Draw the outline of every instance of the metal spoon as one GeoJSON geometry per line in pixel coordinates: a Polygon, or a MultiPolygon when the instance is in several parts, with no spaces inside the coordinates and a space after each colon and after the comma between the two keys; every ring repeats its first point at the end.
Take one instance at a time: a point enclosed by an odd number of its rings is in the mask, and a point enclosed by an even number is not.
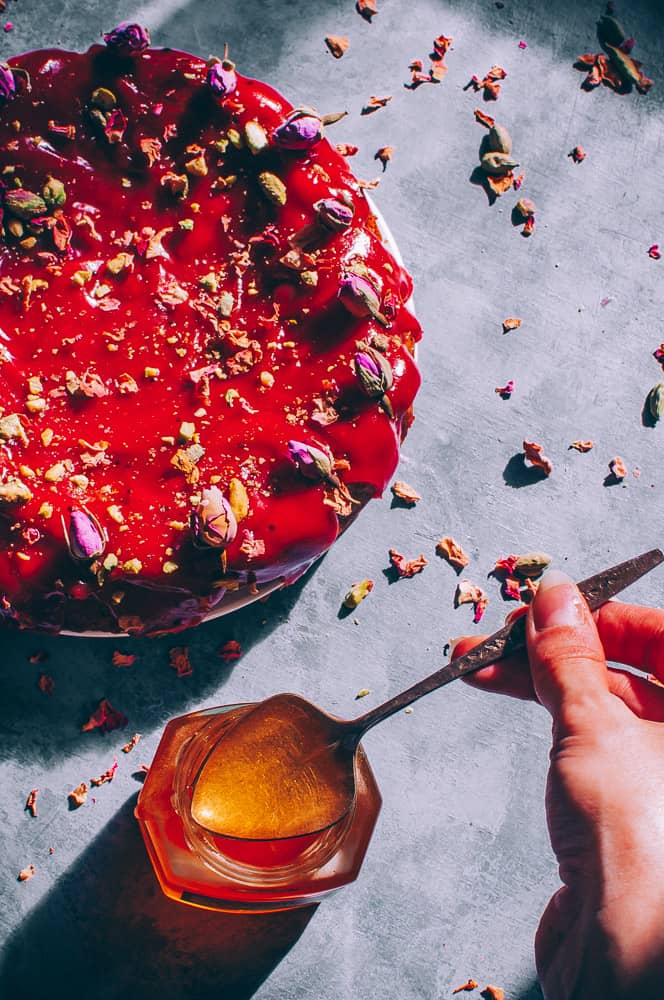
{"type": "MultiPolygon", "coordinates": [[[[478,646],[359,718],[345,721],[329,715],[296,694],[278,694],[256,705],[238,720],[206,757],[194,783],[191,811],[194,821],[217,835],[256,840],[273,840],[315,833],[339,821],[351,808],[355,792],[355,757],[360,740],[367,730],[425,695],[451,681],[525,649],[525,617],[520,617],[486,639],[478,646]]],[[[662,550],[654,549],[584,580],[578,586],[592,611],[664,561],[662,550]]]]}

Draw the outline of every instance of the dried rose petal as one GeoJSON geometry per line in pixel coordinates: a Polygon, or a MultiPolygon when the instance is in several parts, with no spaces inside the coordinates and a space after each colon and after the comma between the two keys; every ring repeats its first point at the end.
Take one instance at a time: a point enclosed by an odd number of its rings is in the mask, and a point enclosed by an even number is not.
{"type": "Polygon", "coordinates": [[[388,163],[392,158],[394,151],[394,147],[390,146],[385,146],[378,149],[374,156],[374,159],[379,160],[383,166],[383,170],[385,170],[388,163]]]}
{"type": "Polygon", "coordinates": [[[525,237],[529,237],[534,232],[535,228],[535,216],[530,216],[525,222],[524,226],[520,234],[525,237]]]}
{"type": "Polygon", "coordinates": [[[568,153],[568,157],[572,158],[574,163],[579,163],[583,161],[586,157],[586,152],[581,146],[577,145],[568,153]]]}
{"type": "Polygon", "coordinates": [[[453,41],[453,37],[447,37],[443,35],[440,35],[433,40],[433,50],[435,54],[439,59],[443,59],[450,47],[453,41]]]}
{"type": "Polygon", "coordinates": [[[503,582],[503,595],[505,599],[521,601],[520,582],[517,578],[508,575],[503,582]]]}
{"type": "Polygon", "coordinates": [[[357,12],[367,21],[371,23],[373,17],[380,12],[376,9],[376,0],[357,0],[356,7],[357,12]]]}
{"type": "Polygon", "coordinates": [[[361,113],[363,115],[368,115],[384,107],[392,100],[392,95],[382,97],[372,96],[371,95],[366,105],[362,108],[361,113]]]}
{"type": "Polygon", "coordinates": [[[87,798],[88,790],[88,786],[86,782],[83,782],[68,794],[68,798],[71,808],[75,809],[83,805],[87,798]]]}
{"type": "Polygon", "coordinates": [[[25,806],[25,810],[29,812],[33,817],[37,817],[38,814],[36,805],[37,797],[39,789],[34,787],[30,792],[27,798],[25,806]]]}
{"type": "Polygon", "coordinates": [[[513,575],[515,571],[515,566],[519,556],[512,554],[505,557],[501,557],[496,560],[492,573],[497,574],[506,573],[509,575],[513,575]]]}
{"type": "Polygon", "coordinates": [[[150,44],[150,35],[148,29],[136,23],[123,22],[111,31],[104,34],[104,40],[107,45],[115,50],[122,56],[127,56],[143,52],[150,44]]]}
{"type": "Polygon", "coordinates": [[[237,660],[242,654],[241,644],[236,640],[229,640],[220,648],[217,655],[227,663],[237,660]]]}
{"type": "Polygon", "coordinates": [[[39,678],[37,684],[38,687],[41,692],[49,696],[53,696],[55,692],[55,682],[52,676],[43,673],[39,678]]]}
{"type": "Polygon", "coordinates": [[[609,467],[610,471],[616,480],[622,480],[628,475],[627,469],[621,457],[615,456],[609,463],[609,467]]]}
{"type": "Polygon", "coordinates": [[[514,391],[514,380],[509,380],[504,386],[495,388],[495,392],[500,395],[502,399],[509,399],[514,391]]]}
{"type": "Polygon", "coordinates": [[[471,991],[479,987],[479,983],[471,978],[469,978],[467,982],[459,986],[452,991],[453,995],[463,991],[471,991]]]}
{"type": "Polygon", "coordinates": [[[133,665],[137,658],[137,654],[125,654],[115,650],[112,655],[112,662],[113,666],[125,668],[133,665]]]}
{"type": "Polygon", "coordinates": [[[591,450],[594,446],[594,442],[590,440],[576,440],[571,443],[569,447],[576,450],[581,453],[585,453],[591,450]]]}
{"type": "Polygon", "coordinates": [[[90,731],[97,728],[103,733],[112,731],[118,728],[124,728],[128,720],[121,712],[113,708],[113,707],[108,699],[102,699],[97,709],[90,717],[90,719],[80,728],[84,732],[90,731]]]}
{"type": "Polygon", "coordinates": [[[523,50],[527,48],[527,43],[522,40],[518,42],[518,47],[523,50]]]}
{"type": "Polygon", "coordinates": [[[508,317],[502,321],[503,334],[513,330],[520,328],[522,324],[522,319],[513,317],[508,317]]]}
{"type": "Polygon", "coordinates": [[[240,551],[250,560],[255,558],[259,558],[265,554],[266,548],[264,539],[254,537],[254,532],[246,529],[243,532],[243,540],[240,546],[240,551]]]}
{"type": "Polygon", "coordinates": [[[468,565],[470,560],[468,556],[460,545],[451,536],[445,536],[438,541],[436,545],[436,551],[438,555],[447,559],[449,563],[457,569],[461,569],[468,565]]]}
{"type": "Polygon", "coordinates": [[[661,253],[659,248],[659,244],[652,244],[648,250],[648,254],[652,259],[657,260],[661,259],[661,253]]]}
{"type": "Polygon", "coordinates": [[[530,463],[533,467],[541,469],[543,473],[547,476],[551,474],[553,470],[553,463],[543,453],[542,446],[537,443],[524,440],[523,445],[525,460],[530,463]]]}
{"type": "Polygon", "coordinates": [[[329,35],[325,37],[325,43],[334,58],[338,59],[342,57],[349,47],[349,39],[345,36],[329,35]]]}
{"type": "Polygon", "coordinates": [[[389,554],[390,562],[400,577],[410,578],[422,571],[425,566],[429,564],[426,558],[422,555],[412,560],[408,560],[395,549],[390,549],[389,554]]]}
{"type": "Polygon", "coordinates": [[[178,678],[189,676],[194,672],[189,657],[189,647],[174,647],[169,650],[170,667],[176,671],[178,678]]]}
{"type": "Polygon", "coordinates": [[[351,609],[355,609],[363,599],[365,599],[372,590],[374,586],[374,581],[366,579],[354,584],[353,584],[345,596],[342,603],[344,607],[351,609]]]}
{"type": "Polygon", "coordinates": [[[503,989],[492,985],[488,985],[481,991],[480,996],[485,1000],[504,1000],[505,994],[503,989]]]}
{"type": "Polygon", "coordinates": [[[475,605],[474,610],[473,622],[476,624],[480,622],[483,616],[485,611],[488,604],[488,599],[485,595],[477,601],[475,605]]]}
{"type": "Polygon", "coordinates": [[[359,149],[358,146],[346,143],[336,143],[336,149],[339,154],[345,157],[350,157],[356,155],[359,149]]]}
{"type": "Polygon", "coordinates": [[[23,882],[28,880],[35,875],[35,867],[32,863],[18,873],[17,880],[23,882]]]}
{"type": "Polygon", "coordinates": [[[417,503],[422,498],[408,483],[401,481],[395,481],[392,486],[391,490],[395,497],[402,500],[407,503],[413,505],[417,503]]]}
{"type": "Polygon", "coordinates": [[[141,739],[141,734],[135,733],[131,738],[128,743],[122,746],[121,749],[123,753],[127,754],[132,751],[141,739]]]}
{"type": "Polygon", "coordinates": [[[91,786],[98,787],[106,783],[110,783],[113,779],[118,766],[118,762],[116,759],[112,766],[106,771],[102,773],[99,777],[91,779],[91,786]]]}
{"type": "Polygon", "coordinates": [[[476,604],[485,596],[482,588],[467,579],[463,579],[458,582],[455,597],[455,607],[468,603],[476,604]]]}

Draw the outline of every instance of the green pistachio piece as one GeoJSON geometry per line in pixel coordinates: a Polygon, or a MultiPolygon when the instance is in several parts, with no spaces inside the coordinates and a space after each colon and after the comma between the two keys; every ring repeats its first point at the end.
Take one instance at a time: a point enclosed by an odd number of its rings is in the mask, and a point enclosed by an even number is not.
{"type": "Polygon", "coordinates": [[[282,206],[286,204],[287,198],[287,190],[282,180],[277,176],[270,172],[264,171],[258,175],[258,181],[261,188],[266,197],[275,205],[282,206]]]}
{"type": "Polygon", "coordinates": [[[657,421],[664,416],[664,383],[659,382],[651,389],[648,395],[647,400],[648,407],[653,420],[657,421]]]}
{"type": "Polygon", "coordinates": [[[485,173],[495,176],[499,176],[504,174],[515,167],[519,166],[518,162],[511,159],[508,153],[500,152],[487,152],[481,158],[481,166],[485,173]]]}
{"type": "Polygon", "coordinates": [[[22,220],[27,221],[47,213],[47,205],[43,198],[39,195],[25,189],[15,189],[7,192],[5,196],[5,208],[12,214],[22,220]]]}
{"type": "Polygon", "coordinates": [[[49,176],[42,190],[42,195],[49,209],[51,209],[62,206],[66,201],[66,192],[64,183],[56,178],[49,176]]]}
{"type": "Polygon", "coordinates": [[[545,553],[539,552],[530,552],[518,557],[514,564],[514,569],[516,573],[523,577],[531,578],[540,576],[545,569],[549,566],[552,560],[550,556],[545,553]]]}
{"type": "Polygon", "coordinates": [[[111,111],[117,104],[117,99],[115,94],[106,88],[100,87],[95,90],[91,96],[91,103],[92,105],[105,111],[111,111]]]}
{"type": "Polygon", "coordinates": [[[493,152],[497,152],[505,154],[510,154],[512,142],[509,132],[505,127],[495,123],[489,130],[488,135],[488,149],[493,152]]]}

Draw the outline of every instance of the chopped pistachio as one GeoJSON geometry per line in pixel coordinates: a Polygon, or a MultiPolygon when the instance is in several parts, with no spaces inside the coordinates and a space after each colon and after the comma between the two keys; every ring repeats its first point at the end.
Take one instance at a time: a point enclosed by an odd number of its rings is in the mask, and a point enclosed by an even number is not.
{"type": "Polygon", "coordinates": [[[242,136],[239,131],[234,128],[229,128],[227,134],[228,139],[232,145],[236,148],[241,148],[243,144],[243,140],[242,136]]]}
{"type": "Polygon", "coordinates": [[[86,269],[81,269],[74,272],[71,277],[71,282],[82,288],[93,276],[92,272],[86,269]]]}
{"type": "Polygon", "coordinates": [[[41,504],[37,515],[45,519],[49,519],[52,517],[54,508],[52,504],[46,501],[41,504]]]}
{"type": "Polygon", "coordinates": [[[47,482],[53,483],[60,482],[65,476],[67,471],[64,463],[59,462],[55,464],[44,473],[44,477],[47,482]]]}
{"type": "Polygon", "coordinates": [[[114,504],[110,504],[106,509],[108,514],[112,520],[121,525],[124,521],[124,516],[120,508],[114,504]]]}
{"type": "Polygon", "coordinates": [[[302,283],[308,286],[312,287],[316,287],[318,283],[318,272],[314,270],[305,270],[300,273],[300,279],[302,283]]]}
{"type": "Polygon", "coordinates": [[[157,379],[160,374],[160,369],[150,366],[146,366],[144,369],[144,377],[147,379],[157,379]]]}
{"type": "Polygon", "coordinates": [[[249,514],[249,500],[247,492],[243,482],[239,479],[235,477],[229,482],[228,497],[231,508],[237,520],[241,521],[249,514]]]}
{"type": "Polygon", "coordinates": [[[91,104],[94,106],[106,111],[111,111],[117,104],[117,99],[115,94],[107,88],[99,87],[91,94],[91,104]]]}
{"type": "Polygon", "coordinates": [[[180,426],[178,434],[178,439],[180,443],[189,443],[195,437],[195,425],[193,422],[183,421],[180,426]]]}
{"type": "Polygon", "coordinates": [[[47,406],[47,401],[41,397],[29,395],[26,401],[25,406],[28,411],[32,413],[39,413],[44,412],[47,406]]]}
{"type": "Polygon", "coordinates": [[[218,285],[218,279],[214,272],[209,272],[208,274],[203,276],[198,279],[199,283],[204,289],[213,293],[217,291],[218,285]]]}
{"type": "Polygon", "coordinates": [[[126,572],[134,575],[138,575],[142,570],[142,564],[139,559],[134,557],[126,561],[122,565],[122,569],[126,572]]]}
{"type": "Polygon", "coordinates": [[[10,414],[0,418],[0,439],[5,440],[19,439],[23,444],[28,444],[28,439],[21,422],[19,414],[10,414]]]}
{"type": "Polygon", "coordinates": [[[234,295],[229,291],[225,291],[220,294],[218,308],[219,314],[223,317],[227,318],[231,315],[234,307],[234,295]]]}
{"type": "Polygon", "coordinates": [[[259,376],[260,382],[262,386],[266,388],[270,388],[274,385],[275,379],[272,373],[268,371],[262,371],[259,376]]]}
{"type": "Polygon", "coordinates": [[[43,391],[43,385],[39,377],[35,376],[30,376],[27,381],[29,393],[36,396],[40,395],[43,391]]]}
{"type": "Polygon", "coordinates": [[[5,503],[14,504],[27,502],[32,499],[32,494],[28,487],[20,480],[16,478],[12,478],[0,485],[0,503],[5,503]]]}
{"type": "Polygon", "coordinates": [[[192,231],[194,228],[194,219],[187,218],[179,221],[178,225],[179,225],[180,229],[187,231],[192,231]]]}
{"type": "Polygon", "coordinates": [[[70,477],[70,483],[79,489],[83,490],[87,489],[89,485],[89,481],[88,477],[83,474],[77,474],[70,477]]]}
{"type": "Polygon", "coordinates": [[[179,565],[172,561],[167,560],[163,563],[162,568],[163,574],[171,574],[175,572],[179,569],[179,565]]]}
{"type": "Polygon", "coordinates": [[[245,124],[244,128],[246,143],[251,152],[255,155],[260,153],[267,149],[269,145],[268,135],[262,125],[255,121],[250,121],[245,124]]]}
{"type": "Polygon", "coordinates": [[[35,478],[36,474],[34,470],[30,467],[24,464],[19,466],[19,471],[21,475],[25,478],[35,478]]]}
{"type": "Polygon", "coordinates": [[[278,206],[282,206],[286,204],[287,198],[287,190],[285,185],[281,179],[273,173],[266,171],[262,171],[258,176],[258,182],[264,194],[269,201],[278,206]]]}
{"type": "Polygon", "coordinates": [[[119,561],[117,556],[113,553],[109,553],[105,558],[102,565],[104,569],[108,572],[112,571],[113,569],[117,567],[119,561]]]}

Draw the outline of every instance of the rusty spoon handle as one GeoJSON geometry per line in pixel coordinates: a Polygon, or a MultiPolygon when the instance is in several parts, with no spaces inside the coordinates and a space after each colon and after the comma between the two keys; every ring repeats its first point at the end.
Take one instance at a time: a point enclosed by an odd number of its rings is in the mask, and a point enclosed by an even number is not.
{"type": "MultiPolygon", "coordinates": [[[[467,653],[455,659],[437,671],[362,716],[348,722],[347,739],[356,743],[368,729],[432,691],[456,679],[525,649],[525,616],[522,616],[493,634],[467,653]]],[[[654,549],[603,571],[577,584],[592,611],[597,608],[664,561],[664,553],[659,549],[654,549]]]]}

